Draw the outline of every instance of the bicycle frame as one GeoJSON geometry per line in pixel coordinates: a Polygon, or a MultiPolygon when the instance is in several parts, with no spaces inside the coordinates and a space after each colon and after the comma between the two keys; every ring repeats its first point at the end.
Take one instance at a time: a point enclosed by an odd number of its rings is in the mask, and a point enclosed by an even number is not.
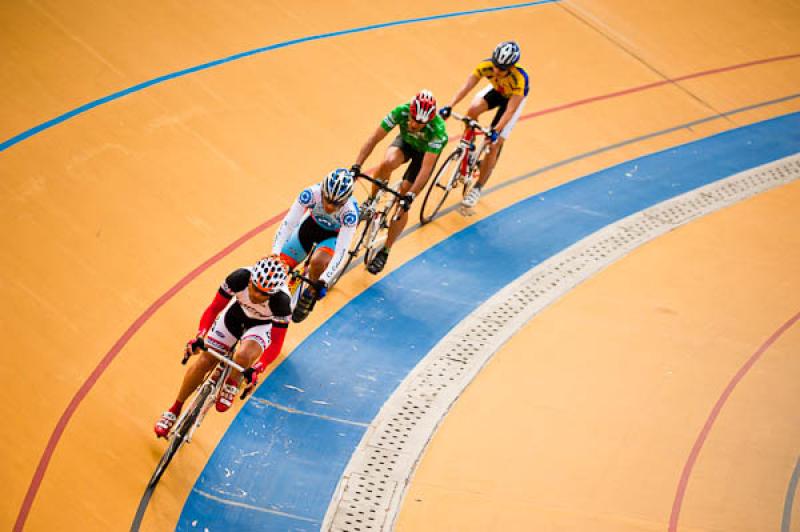
{"type": "Polygon", "coordinates": [[[492,130],[483,127],[480,123],[475,120],[454,112],[450,116],[462,122],[467,126],[459,143],[459,147],[463,149],[461,159],[459,163],[461,178],[465,182],[472,177],[472,174],[485,153],[488,149],[490,142],[488,138],[492,130]],[[476,151],[475,139],[480,136],[483,136],[480,149],[476,151]]]}
{"type": "MultiPolygon", "coordinates": [[[[365,249],[364,258],[367,265],[377,251],[376,240],[381,229],[388,228],[387,220],[388,214],[401,196],[393,187],[384,182],[366,174],[360,173],[356,177],[372,183],[380,189],[370,205],[373,213],[369,218],[360,220],[358,226],[362,228],[357,230],[357,235],[354,240],[355,244],[348,251],[348,257],[342,266],[339,275],[343,275],[348,268],[353,259],[359,255],[363,245],[365,249]],[[391,201],[386,202],[383,209],[377,208],[381,201],[384,193],[388,193],[394,196],[391,201]]],[[[392,222],[399,218],[399,212],[392,218],[392,222]]]]}

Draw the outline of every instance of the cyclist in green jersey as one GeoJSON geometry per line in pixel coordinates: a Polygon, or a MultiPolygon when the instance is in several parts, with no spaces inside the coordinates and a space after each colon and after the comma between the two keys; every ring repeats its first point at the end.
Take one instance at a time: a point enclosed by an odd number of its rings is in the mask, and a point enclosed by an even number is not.
{"type": "MultiPolygon", "coordinates": [[[[436,102],[431,92],[423,89],[410,102],[398,106],[391,111],[363,145],[351,169],[357,176],[362,165],[379,142],[384,139],[395,126],[399,126],[400,132],[387,150],[383,160],[378,167],[374,177],[383,181],[388,181],[392,172],[407,161],[411,161],[406,171],[399,191],[403,196],[399,203],[402,208],[401,216],[390,225],[385,245],[376,255],[367,268],[370,273],[377,275],[385,266],[391,247],[406,225],[410,206],[417,194],[423,189],[433,170],[437,159],[447,142],[448,138],[444,121],[436,112],[436,102]]],[[[377,194],[377,187],[373,186],[371,196],[377,194]]],[[[366,212],[364,216],[369,217],[372,213],[366,212]]]]}

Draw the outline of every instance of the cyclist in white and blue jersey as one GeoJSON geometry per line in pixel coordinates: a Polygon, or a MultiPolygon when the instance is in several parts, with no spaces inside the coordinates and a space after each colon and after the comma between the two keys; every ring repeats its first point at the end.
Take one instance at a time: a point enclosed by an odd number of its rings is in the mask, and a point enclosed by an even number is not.
{"type": "Polygon", "coordinates": [[[300,322],[308,315],[317,300],[325,296],[327,288],[341,266],[354,236],[359,216],[358,205],[352,195],[355,176],[350,170],[339,168],[331,172],[319,183],[303,190],[289,210],[275,236],[272,252],[280,255],[290,268],[294,268],[305,259],[313,247],[314,249],[306,276],[315,282],[315,286],[308,287],[301,295],[293,315],[293,321],[300,322]]]}

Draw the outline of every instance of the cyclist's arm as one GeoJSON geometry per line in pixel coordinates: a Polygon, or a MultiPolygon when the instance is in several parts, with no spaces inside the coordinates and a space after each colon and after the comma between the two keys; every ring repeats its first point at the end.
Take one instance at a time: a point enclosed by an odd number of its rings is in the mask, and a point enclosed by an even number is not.
{"type": "Polygon", "coordinates": [[[502,132],[503,130],[514,115],[522,100],[524,96],[518,94],[510,97],[505,111],[502,117],[498,122],[494,129],[499,132],[502,132]]]}
{"type": "Polygon", "coordinates": [[[197,336],[205,336],[205,335],[219,314],[225,307],[232,297],[227,295],[220,290],[216,294],[214,299],[204,312],[202,316],[198,327],[197,336]]]}
{"type": "Polygon", "coordinates": [[[272,254],[280,254],[283,247],[296,227],[303,217],[306,207],[302,204],[298,198],[290,208],[283,220],[276,234],[272,249],[272,254]]]}
{"type": "Polygon", "coordinates": [[[240,268],[228,275],[216,294],[214,299],[204,312],[201,318],[198,328],[197,336],[204,336],[210,328],[216,318],[234,296],[235,292],[242,290],[246,288],[250,278],[250,274],[248,270],[240,268]]]}
{"type": "Polygon", "coordinates": [[[345,255],[349,249],[356,231],[357,218],[355,218],[352,224],[343,224],[337,236],[334,254],[326,269],[319,279],[329,285],[331,280],[341,266],[345,255]]]}
{"type": "Polygon", "coordinates": [[[424,188],[432,172],[439,155],[438,153],[430,152],[426,152],[423,157],[423,158],[420,170],[410,190],[410,191],[416,195],[424,188]]]}
{"type": "Polygon", "coordinates": [[[269,305],[274,317],[273,316],[270,338],[270,344],[264,351],[258,360],[261,370],[264,369],[277,358],[281,351],[288,328],[291,313],[289,295],[280,292],[270,298],[269,305]]]}
{"type": "Polygon", "coordinates": [[[474,73],[471,73],[462,87],[454,96],[451,101],[448,107],[453,107],[461,101],[467,93],[475,87],[479,81],[480,77],[474,73]]]}
{"type": "Polygon", "coordinates": [[[378,126],[362,147],[356,159],[356,164],[363,165],[377,144],[387,136],[388,132],[383,126],[378,126]]]}

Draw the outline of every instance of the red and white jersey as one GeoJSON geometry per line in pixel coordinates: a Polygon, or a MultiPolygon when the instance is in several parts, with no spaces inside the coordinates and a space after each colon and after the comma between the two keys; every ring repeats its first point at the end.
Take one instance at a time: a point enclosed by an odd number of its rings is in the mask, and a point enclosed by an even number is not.
{"type": "Polygon", "coordinates": [[[278,323],[288,323],[291,317],[290,298],[288,287],[284,284],[264,302],[256,303],[251,300],[248,288],[253,268],[247,267],[238,269],[226,277],[219,290],[224,297],[230,298],[240,305],[245,315],[249,318],[260,321],[272,321],[278,323]]]}

